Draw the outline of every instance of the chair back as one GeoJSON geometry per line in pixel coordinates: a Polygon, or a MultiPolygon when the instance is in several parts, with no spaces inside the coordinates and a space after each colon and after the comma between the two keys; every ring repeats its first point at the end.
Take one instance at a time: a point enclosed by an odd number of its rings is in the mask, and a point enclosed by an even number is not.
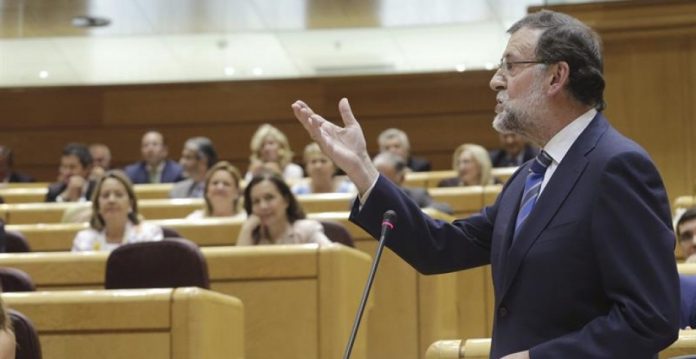
{"type": "Polygon", "coordinates": [[[0,267],[0,285],[2,289],[2,292],[24,292],[35,291],[35,286],[30,276],[25,272],[16,268],[0,267]]]}
{"type": "Polygon", "coordinates": [[[350,233],[342,224],[336,222],[326,221],[320,221],[321,225],[322,224],[325,235],[333,242],[337,242],[350,247],[355,247],[353,239],[350,233]]]}
{"type": "Polygon", "coordinates": [[[5,232],[5,251],[8,253],[19,253],[30,252],[31,248],[25,236],[21,232],[17,231],[10,230],[5,232]]]}
{"type": "Polygon", "coordinates": [[[107,260],[106,266],[105,289],[173,288],[178,287],[194,286],[209,289],[210,287],[207,264],[205,259],[197,245],[188,240],[180,238],[167,238],[160,241],[129,243],[121,246],[112,251],[107,260]]]}
{"type": "Polygon", "coordinates": [[[162,231],[163,233],[163,237],[166,238],[182,238],[180,234],[174,229],[170,227],[165,226],[161,226],[162,231]]]}
{"type": "Polygon", "coordinates": [[[21,313],[13,309],[9,309],[8,314],[13,326],[16,339],[16,352],[15,359],[41,359],[42,357],[40,342],[38,335],[32,322],[25,316],[21,313]]]}

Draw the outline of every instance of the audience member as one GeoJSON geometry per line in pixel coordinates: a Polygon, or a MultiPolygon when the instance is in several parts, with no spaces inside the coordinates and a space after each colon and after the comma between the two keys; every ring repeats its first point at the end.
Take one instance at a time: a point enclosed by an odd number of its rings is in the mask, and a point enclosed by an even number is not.
{"type": "Polygon", "coordinates": [[[538,153],[538,149],[530,145],[528,141],[521,135],[514,133],[499,133],[500,144],[502,148],[490,152],[490,157],[493,167],[514,167],[519,166],[528,161],[536,157],[538,153]]]}
{"type": "Polygon", "coordinates": [[[381,175],[385,177],[395,184],[415,203],[421,208],[433,208],[445,213],[451,214],[454,212],[449,205],[443,203],[435,202],[430,196],[425,189],[404,187],[403,185],[406,173],[407,172],[405,162],[401,157],[390,152],[382,152],[376,156],[373,160],[374,165],[381,175]]]}
{"type": "Polygon", "coordinates": [[[110,251],[122,244],[149,241],[156,241],[164,239],[161,227],[142,221],[138,213],[137,200],[131,182],[123,171],[116,170],[107,172],[97,183],[94,196],[92,198],[92,213],[90,221],[90,228],[78,232],[75,238],[72,251],[110,251]]]}
{"type": "Polygon", "coordinates": [[[380,152],[390,152],[404,159],[405,159],[408,170],[416,172],[426,172],[431,170],[431,164],[427,160],[411,156],[410,153],[410,143],[408,137],[404,131],[395,128],[391,128],[380,133],[378,140],[378,144],[380,152]]]}
{"type": "Polygon", "coordinates": [[[34,182],[34,179],[31,177],[14,171],[14,156],[13,152],[10,148],[6,146],[0,145],[0,183],[11,183],[34,182]]]}
{"type": "Polygon", "coordinates": [[[344,176],[336,176],[337,168],[331,159],[324,154],[316,143],[311,143],[305,147],[303,157],[306,171],[309,177],[293,185],[292,190],[293,194],[330,193],[352,193],[356,192],[355,186],[344,176]]]}
{"type": "Polygon", "coordinates": [[[204,193],[205,205],[204,209],[197,210],[188,215],[186,219],[199,219],[209,217],[222,217],[245,218],[246,214],[240,208],[240,199],[241,191],[240,187],[241,175],[237,168],[226,161],[221,161],[214,165],[207,173],[205,177],[204,193]]]}
{"type": "Polygon", "coordinates": [[[292,163],[293,153],[285,134],[275,127],[269,124],[263,124],[257,130],[251,139],[250,146],[251,152],[249,169],[244,178],[248,181],[258,173],[270,170],[275,172],[279,172],[286,181],[300,180],[303,176],[303,170],[299,165],[292,163]]]}
{"type": "Polygon", "coordinates": [[[474,144],[461,144],[455,151],[453,157],[453,168],[457,173],[457,177],[445,179],[439,182],[438,187],[476,186],[493,184],[494,182],[491,172],[491,163],[487,150],[481,146],[474,144]]]}
{"type": "Polygon", "coordinates": [[[205,176],[207,172],[218,160],[218,156],[211,140],[206,137],[194,137],[187,140],[184,145],[180,162],[184,175],[187,179],[176,183],[170,193],[170,198],[202,198],[204,194],[205,176]]]}
{"type": "Polygon", "coordinates": [[[111,153],[109,147],[104,144],[98,143],[94,143],[89,146],[89,150],[93,160],[93,165],[90,174],[89,179],[95,181],[102,177],[106,171],[110,170],[111,153]]]}
{"type": "Polygon", "coordinates": [[[324,233],[322,225],[315,220],[305,219],[305,215],[298,202],[281,176],[271,171],[266,171],[254,176],[247,186],[244,193],[244,206],[248,216],[240,231],[237,241],[238,246],[266,244],[294,244],[313,243],[326,244],[331,243],[324,233]]]}
{"type": "Polygon", "coordinates": [[[58,181],[49,186],[45,201],[48,202],[70,202],[89,201],[94,185],[94,181],[87,180],[92,167],[92,158],[88,149],[85,145],[77,143],[69,143],[63,150],[60,162],[58,181]]]}
{"type": "Polygon", "coordinates": [[[675,226],[681,250],[686,262],[696,262],[696,207],[692,207],[684,212],[679,218],[675,226]]]}
{"type": "Polygon", "coordinates": [[[0,359],[15,359],[16,351],[16,340],[11,320],[8,314],[7,309],[0,295],[0,359]]]}
{"type": "Polygon", "coordinates": [[[171,183],[180,181],[184,179],[182,168],[177,162],[167,158],[168,154],[168,147],[166,144],[164,136],[158,131],[148,131],[143,136],[141,142],[141,148],[142,160],[125,167],[125,172],[134,184],[159,183],[171,183]]]}
{"type": "Polygon", "coordinates": [[[696,276],[690,276],[680,275],[681,302],[680,311],[680,328],[684,329],[685,328],[696,329],[696,276]]]}

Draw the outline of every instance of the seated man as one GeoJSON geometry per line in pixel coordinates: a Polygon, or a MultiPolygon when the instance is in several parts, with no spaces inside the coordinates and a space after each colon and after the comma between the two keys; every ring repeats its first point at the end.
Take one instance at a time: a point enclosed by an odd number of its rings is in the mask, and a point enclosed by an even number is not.
{"type": "Polygon", "coordinates": [[[148,131],[143,136],[141,142],[141,152],[143,160],[136,162],[125,167],[125,172],[131,180],[133,184],[158,183],[171,183],[183,180],[183,171],[180,165],[175,161],[167,159],[168,149],[164,137],[160,132],[154,131],[148,131]]]}
{"type": "Polygon", "coordinates": [[[93,164],[89,179],[95,181],[101,178],[104,174],[104,173],[110,169],[111,153],[109,147],[104,144],[100,143],[95,143],[90,145],[89,146],[89,150],[93,160],[93,164]]]}
{"type": "Polygon", "coordinates": [[[491,161],[493,167],[514,167],[519,166],[531,159],[535,158],[539,150],[531,146],[521,135],[513,133],[499,133],[499,139],[502,148],[490,152],[491,161]]]}
{"type": "Polygon", "coordinates": [[[50,185],[45,200],[47,202],[67,202],[90,201],[94,183],[88,179],[92,166],[93,160],[88,149],[85,145],[76,143],[69,143],[63,150],[60,162],[58,181],[50,185]]]}
{"type": "Polygon", "coordinates": [[[207,172],[217,161],[217,153],[211,140],[205,137],[195,137],[189,139],[185,142],[180,163],[187,179],[176,183],[170,193],[170,198],[203,198],[205,182],[205,176],[207,172]]]}
{"type": "Polygon", "coordinates": [[[0,183],[13,183],[30,182],[34,182],[33,178],[17,172],[13,170],[14,158],[12,150],[8,147],[0,145],[0,183]]]}
{"type": "Polygon", "coordinates": [[[373,160],[374,165],[380,173],[402,189],[401,190],[417,204],[421,208],[433,208],[448,214],[452,214],[453,212],[450,206],[444,203],[435,202],[425,190],[421,188],[413,188],[403,187],[403,183],[405,179],[406,169],[405,161],[401,157],[389,152],[384,152],[377,155],[373,160]]]}
{"type": "Polygon", "coordinates": [[[410,145],[408,137],[404,131],[394,128],[390,128],[381,133],[378,138],[378,143],[380,152],[390,152],[404,159],[405,159],[407,168],[412,171],[417,172],[426,172],[431,170],[431,164],[427,160],[419,158],[413,157],[410,154],[410,145]]]}
{"type": "Polygon", "coordinates": [[[684,212],[679,218],[676,224],[676,231],[681,250],[686,262],[696,262],[696,207],[692,207],[684,212]]]}
{"type": "Polygon", "coordinates": [[[696,328],[696,276],[690,276],[680,275],[681,300],[680,317],[680,328],[686,328],[688,327],[692,329],[696,328]]]}

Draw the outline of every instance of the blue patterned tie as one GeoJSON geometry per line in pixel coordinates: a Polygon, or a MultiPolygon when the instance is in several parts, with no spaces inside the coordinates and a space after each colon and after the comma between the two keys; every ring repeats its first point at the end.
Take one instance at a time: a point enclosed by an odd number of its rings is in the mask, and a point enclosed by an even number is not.
{"type": "Polygon", "coordinates": [[[546,170],[553,160],[546,152],[542,150],[531,164],[530,171],[526,179],[524,190],[524,194],[521,201],[515,225],[515,234],[513,238],[515,238],[519,230],[533,209],[539,195],[541,186],[546,170]]]}

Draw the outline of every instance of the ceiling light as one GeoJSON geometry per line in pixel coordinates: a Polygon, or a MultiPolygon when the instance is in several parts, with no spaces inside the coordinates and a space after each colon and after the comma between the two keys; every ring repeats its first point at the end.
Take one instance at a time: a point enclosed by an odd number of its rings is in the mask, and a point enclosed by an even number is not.
{"type": "Polygon", "coordinates": [[[88,16],[79,16],[73,17],[71,22],[74,27],[83,28],[104,27],[110,25],[111,21],[110,19],[104,17],[88,16]]]}
{"type": "Polygon", "coordinates": [[[41,70],[39,73],[39,78],[44,79],[46,79],[49,75],[48,71],[44,70],[41,70]]]}

